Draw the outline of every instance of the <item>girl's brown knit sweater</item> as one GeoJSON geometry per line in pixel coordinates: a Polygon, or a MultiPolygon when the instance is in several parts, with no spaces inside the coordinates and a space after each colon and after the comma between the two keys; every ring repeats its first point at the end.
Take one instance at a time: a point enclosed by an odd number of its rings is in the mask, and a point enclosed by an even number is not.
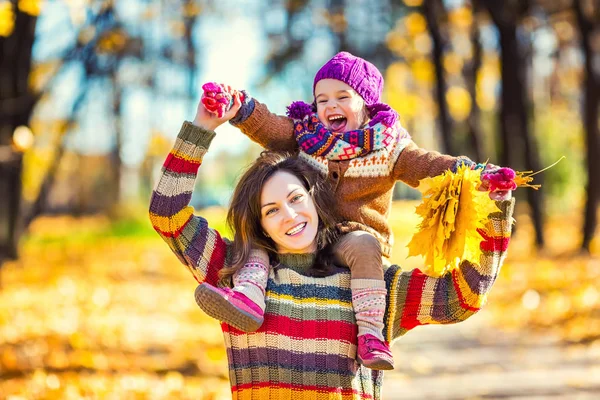
{"type": "Polygon", "coordinates": [[[461,163],[473,163],[465,157],[454,157],[419,148],[406,134],[407,139],[394,142],[391,146],[368,154],[362,157],[340,161],[327,160],[304,154],[294,138],[294,121],[288,117],[272,114],[264,104],[252,99],[254,106],[252,113],[242,120],[231,122],[252,140],[268,150],[300,151],[300,155],[313,166],[326,175],[334,188],[339,215],[344,222],[341,226],[342,232],[364,230],[374,235],[381,242],[383,255],[389,258],[393,241],[392,231],[388,223],[394,184],[399,180],[413,187],[417,187],[421,179],[438,175],[449,169],[454,171],[461,163]]]}

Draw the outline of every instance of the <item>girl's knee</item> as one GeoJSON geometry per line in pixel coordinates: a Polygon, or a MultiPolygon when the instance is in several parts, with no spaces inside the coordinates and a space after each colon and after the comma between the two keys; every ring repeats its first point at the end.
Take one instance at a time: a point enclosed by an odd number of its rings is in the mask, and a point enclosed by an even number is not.
{"type": "Polygon", "coordinates": [[[348,237],[346,238],[347,242],[346,250],[351,252],[354,254],[361,254],[365,253],[377,258],[380,259],[382,255],[381,250],[381,245],[377,238],[371,234],[365,231],[356,231],[347,234],[348,237]]]}

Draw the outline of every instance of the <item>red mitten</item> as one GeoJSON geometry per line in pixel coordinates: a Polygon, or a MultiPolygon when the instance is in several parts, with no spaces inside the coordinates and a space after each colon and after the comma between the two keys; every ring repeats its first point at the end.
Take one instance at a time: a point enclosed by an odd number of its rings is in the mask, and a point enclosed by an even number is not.
{"type": "MultiPolygon", "coordinates": [[[[214,82],[208,82],[203,85],[202,88],[204,92],[202,96],[201,101],[207,111],[217,115],[220,119],[230,109],[233,104],[233,96],[220,85],[214,82]]],[[[244,94],[240,93],[242,102],[244,94]]]]}
{"type": "Polygon", "coordinates": [[[511,191],[517,189],[517,184],[515,180],[516,175],[515,171],[507,167],[500,168],[494,168],[482,171],[481,176],[482,185],[487,188],[487,190],[491,192],[500,191],[511,191]]]}

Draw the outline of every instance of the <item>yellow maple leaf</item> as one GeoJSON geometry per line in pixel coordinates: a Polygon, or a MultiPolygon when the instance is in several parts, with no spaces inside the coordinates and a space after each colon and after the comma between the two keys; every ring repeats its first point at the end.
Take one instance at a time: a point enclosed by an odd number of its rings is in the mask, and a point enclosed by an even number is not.
{"type": "Polygon", "coordinates": [[[481,253],[479,246],[481,239],[478,229],[484,229],[484,221],[488,214],[495,210],[495,205],[486,192],[479,191],[480,179],[480,172],[461,165],[455,174],[449,171],[435,177],[422,179],[419,189],[423,194],[423,202],[416,207],[416,213],[423,219],[408,245],[410,257],[419,255],[425,258],[425,267],[421,269],[428,275],[438,277],[458,266],[461,260],[466,260],[477,263],[481,253]]]}

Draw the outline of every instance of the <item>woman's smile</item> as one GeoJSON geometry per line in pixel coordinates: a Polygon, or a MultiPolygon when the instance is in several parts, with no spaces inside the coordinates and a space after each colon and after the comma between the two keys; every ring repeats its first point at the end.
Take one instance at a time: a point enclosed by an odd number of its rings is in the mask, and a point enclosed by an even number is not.
{"type": "Polygon", "coordinates": [[[299,179],[290,173],[283,170],[276,173],[265,182],[261,194],[261,225],[265,233],[275,244],[280,253],[304,253],[316,251],[316,236],[318,231],[319,219],[312,197],[299,179]]]}
{"type": "Polygon", "coordinates": [[[295,226],[291,229],[286,232],[286,235],[290,236],[294,236],[299,234],[303,231],[307,224],[306,221],[295,226]]]}

